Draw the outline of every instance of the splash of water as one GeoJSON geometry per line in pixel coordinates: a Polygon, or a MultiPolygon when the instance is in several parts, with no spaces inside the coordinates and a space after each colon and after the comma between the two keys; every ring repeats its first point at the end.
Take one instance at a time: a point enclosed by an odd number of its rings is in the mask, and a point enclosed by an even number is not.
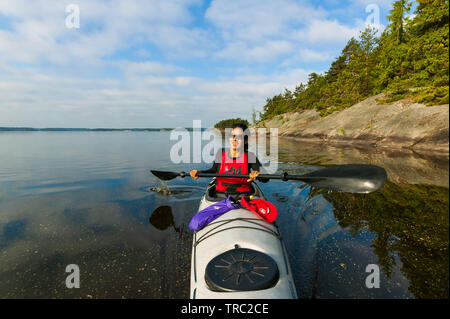
{"type": "Polygon", "coordinates": [[[150,191],[159,193],[165,195],[170,195],[171,193],[171,192],[168,186],[163,180],[157,179],[156,179],[159,185],[159,187],[150,187],[149,190],[150,191]]]}

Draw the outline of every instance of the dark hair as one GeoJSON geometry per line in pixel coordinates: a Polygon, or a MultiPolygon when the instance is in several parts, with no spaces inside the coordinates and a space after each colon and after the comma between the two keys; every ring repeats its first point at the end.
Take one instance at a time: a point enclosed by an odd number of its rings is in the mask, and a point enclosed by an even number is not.
{"type": "Polygon", "coordinates": [[[248,141],[248,133],[249,135],[248,127],[245,123],[239,122],[234,124],[233,123],[232,129],[239,128],[241,128],[244,133],[244,146],[247,147],[248,141]]]}
{"type": "Polygon", "coordinates": [[[239,122],[234,124],[233,123],[232,129],[236,128],[240,128],[245,132],[248,128],[248,127],[245,123],[239,122]]]}

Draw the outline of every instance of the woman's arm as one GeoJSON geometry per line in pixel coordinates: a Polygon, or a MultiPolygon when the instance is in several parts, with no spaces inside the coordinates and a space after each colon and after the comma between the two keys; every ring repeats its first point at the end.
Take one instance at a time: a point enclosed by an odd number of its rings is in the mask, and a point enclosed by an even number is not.
{"type": "Polygon", "coordinates": [[[220,163],[222,156],[223,148],[222,150],[216,153],[216,156],[212,166],[209,169],[205,170],[192,170],[190,173],[191,177],[192,177],[196,179],[199,177],[196,177],[197,173],[218,173],[220,169],[220,163]]]}
{"type": "MultiPolygon", "coordinates": [[[[264,173],[262,172],[261,171],[261,167],[264,171],[264,169],[258,159],[255,155],[253,155],[254,157],[251,161],[249,156],[249,173],[252,169],[252,171],[257,171],[261,173],[264,173]]],[[[266,178],[258,178],[258,180],[264,183],[268,182],[270,180],[266,178]]]]}

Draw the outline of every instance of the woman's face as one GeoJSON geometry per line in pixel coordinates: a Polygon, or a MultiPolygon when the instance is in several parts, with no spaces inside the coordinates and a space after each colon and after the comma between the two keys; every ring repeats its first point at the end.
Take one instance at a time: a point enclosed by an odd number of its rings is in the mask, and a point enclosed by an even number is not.
{"type": "Polygon", "coordinates": [[[230,144],[231,148],[234,150],[239,150],[243,148],[244,146],[244,138],[245,138],[243,130],[240,128],[234,128],[231,133],[230,138],[229,136],[230,144]]]}

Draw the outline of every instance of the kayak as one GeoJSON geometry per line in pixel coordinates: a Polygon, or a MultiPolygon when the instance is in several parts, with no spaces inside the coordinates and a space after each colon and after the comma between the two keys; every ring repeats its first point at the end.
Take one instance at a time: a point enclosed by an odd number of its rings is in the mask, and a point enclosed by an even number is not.
{"type": "MultiPolygon", "coordinates": [[[[239,208],[231,210],[219,217],[199,231],[194,232],[192,249],[190,295],[190,299],[296,299],[297,295],[285,247],[275,222],[269,223],[248,209],[239,208]]],[[[200,202],[199,211],[204,209],[222,200],[213,196],[214,179],[207,188],[200,202]]],[[[254,194],[253,199],[259,198],[265,199],[263,193],[257,185],[253,183],[254,194]]]]}

